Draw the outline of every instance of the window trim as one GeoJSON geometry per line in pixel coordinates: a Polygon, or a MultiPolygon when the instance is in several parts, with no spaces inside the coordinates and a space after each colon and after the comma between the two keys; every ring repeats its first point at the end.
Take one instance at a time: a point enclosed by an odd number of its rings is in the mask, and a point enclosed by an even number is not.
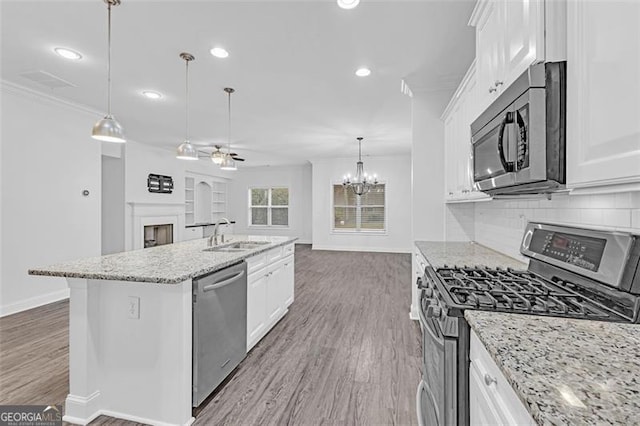
{"type": "Polygon", "coordinates": [[[291,205],[292,199],[291,190],[288,185],[272,185],[270,186],[254,186],[248,187],[247,194],[247,200],[248,204],[247,213],[247,227],[254,229],[289,229],[291,225],[291,205]],[[252,210],[253,206],[251,200],[251,191],[257,189],[267,190],[268,194],[268,204],[265,206],[254,206],[257,208],[265,208],[267,211],[267,224],[252,224],[252,210]],[[288,193],[288,205],[272,206],[271,203],[271,189],[287,189],[288,193]],[[272,213],[272,208],[288,208],[287,225],[271,225],[272,213]]]}
{"type": "Polygon", "coordinates": [[[342,185],[342,181],[331,181],[330,186],[330,201],[329,205],[330,211],[329,217],[330,221],[330,233],[337,235],[351,235],[384,236],[388,235],[388,204],[387,195],[388,181],[380,181],[377,183],[385,186],[384,221],[384,228],[380,230],[356,228],[347,228],[343,229],[335,228],[335,208],[333,194],[334,185],[342,185]]]}

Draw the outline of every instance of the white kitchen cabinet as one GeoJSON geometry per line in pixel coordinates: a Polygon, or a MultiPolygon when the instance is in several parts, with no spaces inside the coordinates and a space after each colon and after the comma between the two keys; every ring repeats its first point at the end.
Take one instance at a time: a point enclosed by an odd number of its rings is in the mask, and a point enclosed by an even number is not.
{"type": "Polygon", "coordinates": [[[605,189],[640,189],[640,2],[634,1],[618,2],[599,2],[575,1],[568,4],[567,17],[567,52],[568,56],[567,77],[567,187],[580,188],[608,185],[605,189]]]}
{"type": "Polygon", "coordinates": [[[247,350],[251,349],[266,332],[267,320],[267,306],[266,302],[267,296],[267,273],[261,270],[260,272],[248,275],[247,284],[247,350]]]}
{"type": "Polygon", "coordinates": [[[503,2],[494,0],[478,1],[472,17],[470,24],[476,27],[476,50],[477,80],[480,93],[479,102],[481,109],[486,108],[497,96],[504,86],[496,83],[504,81],[504,41],[502,24],[504,20],[502,15],[504,10],[503,2]]]}
{"type": "Polygon", "coordinates": [[[203,232],[203,228],[198,226],[196,227],[189,227],[184,229],[183,236],[183,241],[188,241],[190,240],[199,239],[204,237],[203,232]]]}
{"type": "Polygon", "coordinates": [[[267,279],[267,297],[266,301],[267,305],[267,322],[271,324],[275,323],[282,315],[285,308],[284,299],[283,277],[284,265],[283,261],[280,261],[268,266],[267,279]]]}
{"type": "Polygon", "coordinates": [[[502,91],[517,79],[531,64],[548,60],[565,60],[566,48],[563,30],[564,26],[564,0],[479,0],[473,12],[469,24],[476,27],[476,50],[478,91],[480,95],[478,100],[481,111],[488,107],[502,91]]]}
{"type": "Polygon", "coordinates": [[[449,202],[473,201],[489,198],[484,194],[475,190],[473,183],[473,173],[470,124],[477,118],[479,113],[477,100],[476,65],[475,61],[470,67],[444,113],[442,117],[445,130],[445,199],[449,202]]]}
{"type": "Polygon", "coordinates": [[[294,298],[294,244],[289,245],[276,248],[247,259],[247,269],[248,273],[247,286],[247,352],[286,314],[294,298]]]}
{"type": "Polygon", "coordinates": [[[293,303],[294,299],[295,268],[293,255],[286,257],[283,261],[283,273],[282,277],[283,283],[283,293],[284,305],[286,309],[293,303]]]}
{"type": "Polygon", "coordinates": [[[470,403],[470,425],[477,425],[525,425],[530,426],[537,425],[512,388],[487,350],[479,339],[476,333],[472,329],[470,341],[469,399],[470,403]]]}

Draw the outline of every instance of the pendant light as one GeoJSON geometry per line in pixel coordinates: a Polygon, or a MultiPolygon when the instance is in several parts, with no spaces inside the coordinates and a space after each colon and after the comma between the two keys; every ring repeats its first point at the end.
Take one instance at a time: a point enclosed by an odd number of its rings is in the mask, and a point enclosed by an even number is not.
{"type": "Polygon", "coordinates": [[[234,88],[224,88],[224,90],[228,95],[228,151],[225,155],[222,162],[220,166],[221,170],[233,171],[237,170],[236,163],[231,154],[230,141],[231,143],[231,94],[235,92],[234,88]]]}
{"type": "Polygon", "coordinates": [[[107,81],[108,91],[107,95],[108,101],[107,115],[102,119],[95,123],[92,130],[92,137],[98,140],[108,142],[122,143],[126,142],[124,131],[122,127],[111,114],[111,10],[112,6],[118,6],[122,2],[119,0],[104,0],[108,7],[108,50],[107,73],[107,81]]]}
{"type": "Polygon", "coordinates": [[[364,137],[358,137],[359,153],[355,177],[352,180],[350,174],[343,177],[343,186],[352,189],[357,196],[360,196],[369,192],[372,186],[378,184],[377,175],[370,176],[365,173],[363,163],[361,157],[361,144],[364,137]]]}
{"type": "Polygon", "coordinates": [[[189,142],[189,62],[195,60],[194,56],[188,53],[183,52],[178,56],[185,61],[186,67],[185,91],[186,93],[185,123],[185,134],[186,132],[185,140],[177,149],[177,153],[176,158],[183,160],[198,160],[198,150],[189,142]]]}

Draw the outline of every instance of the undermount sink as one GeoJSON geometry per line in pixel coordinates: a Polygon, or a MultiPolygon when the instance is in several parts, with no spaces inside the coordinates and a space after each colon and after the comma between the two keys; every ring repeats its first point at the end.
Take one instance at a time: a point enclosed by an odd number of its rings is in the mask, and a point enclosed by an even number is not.
{"type": "Polygon", "coordinates": [[[230,243],[223,245],[208,247],[202,251],[227,252],[240,252],[255,249],[270,243],[266,241],[239,241],[237,242],[230,243]]]}

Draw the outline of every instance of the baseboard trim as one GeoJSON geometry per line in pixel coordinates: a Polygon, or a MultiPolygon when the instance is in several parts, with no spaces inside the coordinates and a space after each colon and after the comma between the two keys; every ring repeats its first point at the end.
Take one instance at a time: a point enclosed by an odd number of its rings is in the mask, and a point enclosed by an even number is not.
{"type": "Polygon", "coordinates": [[[97,390],[87,397],[83,397],[75,395],[69,394],[65,401],[65,414],[63,417],[63,421],[75,424],[83,425],[87,425],[96,418],[100,416],[101,412],[97,407],[101,396],[100,392],[97,390]]]}
{"type": "Polygon", "coordinates": [[[68,287],[61,290],[43,295],[37,296],[7,305],[0,306],[0,317],[6,316],[27,310],[51,303],[61,300],[69,298],[70,291],[68,287]]]}
{"type": "Polygon", "coordinates": [[[392,253],[411,254],[412,252],[411,248],[404,249],[392,248],[368,247],[351,247],[329,246],[323,246],[315,244],[312,246],[312,250],[342,251],[359,252],[373,252],[392,253]]]}
{"type": "Polygon", "coordinates": [[[190,417],[185,423],[169,423],[147,418],[136,416],[120,413],[116,411],[106,410],[100,410],[99,414],[111,417],[134,422],[139,423],[157,426],[178,426],[176,425],[189,426],[194,423],[195,419],[194,417],[190,417]]]}

